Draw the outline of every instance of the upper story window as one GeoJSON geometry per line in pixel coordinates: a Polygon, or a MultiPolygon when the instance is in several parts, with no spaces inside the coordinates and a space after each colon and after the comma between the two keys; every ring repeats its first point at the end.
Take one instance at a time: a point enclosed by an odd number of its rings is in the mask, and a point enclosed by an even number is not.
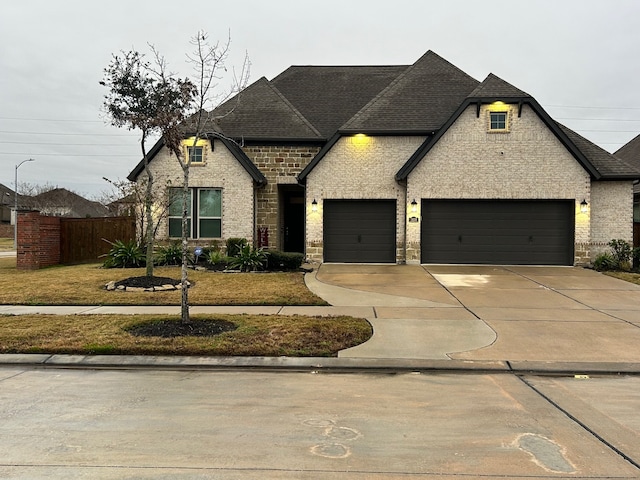
{"type": "Polygon", "coordinates": [[[490,118],[489,119],[489,131],[508,131],[508,112],[504,111],[499,112],[491,111],[489,114],[490,118]]]}
{"type": "Polygon", "coordinates": [[[191,164],[200,163],[200,164],[204,162],[204,147],[200,146],[192,147],[194,146],[188,146],[187,148],[189,161],[191,164]]]}
{"type": "Polygon", "coordinates": [[[208,139],[197,139],[194,137],[183,139],[182,144],[184,156],[192,166],[201,165],[206,165],[208,153],[210,148],[213,149],[208,139]]]}

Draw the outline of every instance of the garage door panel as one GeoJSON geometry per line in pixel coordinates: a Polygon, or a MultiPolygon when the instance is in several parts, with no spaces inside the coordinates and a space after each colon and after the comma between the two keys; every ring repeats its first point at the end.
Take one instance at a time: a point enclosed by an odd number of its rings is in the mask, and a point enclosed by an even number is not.
{"type": "Polygon", "coordinates": [[[483,201],[423,200],[421,236],[422,248],[422,262],[429,263],[547,264],[552,265],[569,265],[573,263],[573,201],[483,201]]]}
{"type": "Polygon", "coordinates": [[[396,200],[324,200],[324,262],[363,263],[395,263],[396,235],[396,200]]]}

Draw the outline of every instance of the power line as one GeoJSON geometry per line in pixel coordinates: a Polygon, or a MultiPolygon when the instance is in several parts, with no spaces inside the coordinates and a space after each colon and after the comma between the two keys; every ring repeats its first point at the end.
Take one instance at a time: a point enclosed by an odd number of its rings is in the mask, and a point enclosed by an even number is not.
{"type": "Polygon", "coordinates": [[[70,157],[126,157],[130,158],[136,156],[132,154],[127,155],[127,154],[69,154],[47,153],[34,153],[12,152],[0,152],[0,155],[23,156],[31,157],[32,156],[47,156],[70,157]]]}
{"type": "Polygon", "coordinates": [[[136,136],[129,134],[115,134],[93,133],[70,133],[48,132],[19,131],[6,131],[0,130],[0,133],[9,134],[17,134],[40,135],[67,136],[105,136],[122,137],[126,137],[135,138],[136,136]]]}
{"type": "Polygon", "coordinates": [[[61,143],[39,142],[22,142],[4,141],[0,141],[0,144],[7,144],[30,145],[36,145],[59,146],[88,146],[92,147],[97,146],[122,147],[132,148],[132,145],[128,144],[115,144],[111,143],[107,144],[79,143],[61,143]]]}

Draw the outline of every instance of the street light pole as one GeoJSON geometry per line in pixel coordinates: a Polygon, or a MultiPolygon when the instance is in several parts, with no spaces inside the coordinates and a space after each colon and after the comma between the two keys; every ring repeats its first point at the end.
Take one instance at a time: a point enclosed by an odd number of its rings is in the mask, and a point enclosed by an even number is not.
{"type": "Polygon", "coordinates": [[[36,160],[32,158],[28,158],[30,159],[24,160],[15,166],[14,191],[14,248],[17,252],[17,226],[18,216],[17,218],[18,210],[18,169],[22,164],[26,162],[34,161],[36,160]]]}

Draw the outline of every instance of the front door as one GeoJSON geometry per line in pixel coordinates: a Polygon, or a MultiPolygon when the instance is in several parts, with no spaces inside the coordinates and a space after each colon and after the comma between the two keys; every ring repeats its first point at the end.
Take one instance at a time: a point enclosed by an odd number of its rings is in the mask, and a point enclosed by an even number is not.
{"type": "Polygon", "coordinates": [[[304,220],[305,216],[304,199],[304,192],[301,188],[294,190],[287,190],[282,192],[283,210],[282,232],[283,236],[283,251],[288,252],[293,252],[304,253],[304,220]]]}

